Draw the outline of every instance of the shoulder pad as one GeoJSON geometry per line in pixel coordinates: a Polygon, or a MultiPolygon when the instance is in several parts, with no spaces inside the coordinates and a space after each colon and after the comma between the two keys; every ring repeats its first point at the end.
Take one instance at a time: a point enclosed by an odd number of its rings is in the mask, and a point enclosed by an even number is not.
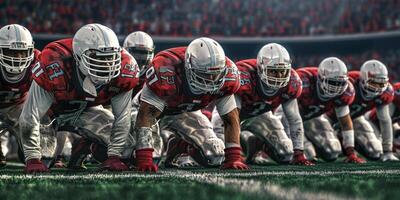
{"type": "Polygon", "coordinates": [[[353,85],[349,80],[348,82],[348,86],[344,93],[341,96],[335,100],[335,105],[337,106],[341,106],[348,105],[352,104],[355,98],[355,90],[353,85]]]}
{"type": "Polygon", "coordinates": [[[139,68],[136,62],[132,56],[124,50],[121,53],[122,58],[121,65],[121,70],[120,74],[117,78],[113,80],[112,84],[121,89],[121,91],[128,91],[135,88],[136,87],[138,87],[139,79],[139,68]]]}
{"type": "Polygon", "coordinates": [[[352,71],[348,72],[348,74],[349,80],[353,83],[351,84],[356,84],[360,78],[360,74],[359,71],[352,71]]]}
{"type": "Polygon", "coordinates": [[[146,72],[146,84],[154,93],[160,97],[173,95],[177,93],[177,75],[175,67],[171,65],[163,65],[164,61],[161,61],[162,57],[157,58],[159,59],[153,60],[152,64],[148,69],[146,72]]]}
{"type": "MultiPolygon", "coordinates": [[[[68,80],[67,75],[69,73],[66,69],[65,62],[66,64],[66,59],[70,58],[72,60],[71,53],[70,49],[65,48],[64,46],[61,46],[55,42],[48,44],[40,54],[39,60],[32,69],[32,76],[36,83],[47,91],[62,90],[66,89],[68,80]]],[[[70,63],[72,66],[72,62],[70,63]]]]}
{"type": "Polygon", "coordinates": [[[295,70],[293,68],[291,71],[290,80],[287,86],[287,93],[290,99],[291,98],[297,98],[301,95],[302,91],[302,82],[299,76],[295,70]]]}
{"type": "Polygon", "coordinates": [[[394,99],[394,91],[393,86],[389,83],[387,88],[380,96],[377,103],[381,105],[383,105],[391,103],[394,99]]]}
{"type": "Polygon", "coordinates": [[[221,90],[225,95],[229,95],[233,94],[240,89],[240,76],[239,71],[236,65],[228,58],[226,58],[226,65],[228,72],[225,78],[225,82],[221,89],[221,90]]]}

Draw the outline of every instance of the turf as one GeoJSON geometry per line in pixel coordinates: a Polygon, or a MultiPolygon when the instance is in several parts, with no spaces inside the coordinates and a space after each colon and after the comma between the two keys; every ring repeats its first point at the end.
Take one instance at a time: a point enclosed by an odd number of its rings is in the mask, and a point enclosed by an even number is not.
{"type": "Polygon", "coordinates": [[[319,163],[315,166],[311,167],[283,165],[252,166],[252,170],[246,172],[228,171],[223,172],[217,169],[209,169],[193,168],[185,170],[167,169],[161,169],[159,173],[148,175],[134,172],[122,173],[98,173],[94,166],[83,172],[72,172],[56,169],[49,174],[32,176],[27,176],[22,173],[22,166],[14,164],[0,170],[0,199],[143,199],[267,199],[356,199],[360,198],[375,199],[400,199],[400,163],[390,163],[370,162],[363,165],[336,163],[319,163]]]}

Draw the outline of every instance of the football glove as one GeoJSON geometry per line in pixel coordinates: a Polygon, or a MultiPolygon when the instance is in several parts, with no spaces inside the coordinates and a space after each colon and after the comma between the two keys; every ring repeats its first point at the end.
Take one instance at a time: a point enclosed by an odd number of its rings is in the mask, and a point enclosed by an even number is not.
{"type": "Polygon", "coordinates": [[[302,150],[294,150],[293,158],[292,159],[290,163],[294,165],[298,165],[311,166],[315,165],[315,164],[307,159],[304,154],[302,150]]]}
{"type": "Polygon", "coordinates": [[[157,165],[153,163],[153,151],[155,151],[151,148],[146,148],[144,149],[140,149],[135,151],[135,155],[136,155],[135,159],[136,169],[137,171],[146,172],[156,172],[158,171],[158,167],[157,165]]]}
{"type": "Polygon", "coordinates": [[[36,173],[40,173],[49,172],[49,169],[44,165],[40,159],[28,159],[30,160],[26,161],[26,165],[24,171],[25,173],[29,174],[36,173]]]}
{"type": "Polygon", "coordinates": [[[344,162],[349,163],[355,163],[362,164],[360,163],[365,163],[367,162],[363,159],[359,157],[358,156],[354,150],[354,148],[353,147],[349,147],[345,149],[346,160],[345,158],[344,162]]]}
{"type": "Polygon", "coordinates": [[[232,147],[224,149],[225,153],[225,159],[221,167],[222,170],[230,169],[243,170],[248,170],[249,168],[243,161],[242,157],[241,156],[241,151],[242,151],[241,147],[232,147]]]}
{"type": "Polygon", "coordinates": [[[127,171],[128,169],[128,167],[121,161],[119,156],[109,156],[108,159],[103,162],[100,167],[100,170],[115,171],[127,171]]]}

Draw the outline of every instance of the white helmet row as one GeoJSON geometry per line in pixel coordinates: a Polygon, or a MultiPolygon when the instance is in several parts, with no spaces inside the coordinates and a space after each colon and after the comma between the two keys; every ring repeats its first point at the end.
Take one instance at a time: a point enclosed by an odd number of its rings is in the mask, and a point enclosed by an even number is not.
{"type": "Polygon", "coordinates": [[[388,72],[386,66],[381,62],[377,60],[369,60],[362,64],[360,71],[361,77],[361,81],[360,83],[363,90],[368,97],[373,97],[381,94],[387,89],[388,85],[389,78],[388,77],[388,72]]]}
{"type": "Polygon", "coordinates": [[[327,98],[331,98],[340,95],[344,93],[348,86],[348,74],[347,68],[343,61],[342,61],[336,57],[328,57],[323,60],[319,65],[318,70],[318,81],[320,88],[322,91],[322,96],[327,98]]]}
{"type": "Polygon", "coordinates": [[[90,78],[95,85],[101,85],[107,83],[120,74],[121,64],[121,48],[116,34],[109,28],[100,24],[87,24],[79,29],[75,34],[73,38],[73,53],[81,72],[86,76],[90,78]]]}
{"type": "Polygon", "coordinates": [[[135,59],[141,71],[141,72],[145,71],[147,67],[151,62],[154,56],[154,47],[155,49],[154,43],[152,39],[147,33],[141,31],[137,31],[128,35],[125,39],[123,44],[123,48],[129,52],[135,59]]]}
{"type": "Polygon", "coordinates": [[[284,47],[279,44],[275,43],[269,43],[261,48],[257,56],[257,60],[258,74],[262,82],[263,82],[269,87],[273,89],[278,89],[286,86],[290,80],[291,60],[288,51],[284,47]]]}
{"type": "Polygon", "coordinates": [[[185,55],[185,67],[186,77],[188,81],[190,88],[192,92],[197,94],[202,93],[212,93],[217,91],[223,86],[227,72],[225,52],[218,42],[209,38],[203,37],[194,40],[190,43],[186,50],[185,55]]]}
{"type": "Polygon", "coordinates": [[[31,34],[28,29],[20,25],[16,24],[12,24],[4,26],[0,30],[0,65],[4,68],[7,73],[14,74],[19,74],[23,72],[27,67],[29,67],[34,58],[34,43],[31,34]]]}

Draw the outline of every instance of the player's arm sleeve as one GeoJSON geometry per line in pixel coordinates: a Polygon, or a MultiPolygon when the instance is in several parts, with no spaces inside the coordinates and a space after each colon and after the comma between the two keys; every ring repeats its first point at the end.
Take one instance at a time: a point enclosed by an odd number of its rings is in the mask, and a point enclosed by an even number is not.
{"type": "Polygon", "coordinates": [[[34,81],[33,81],[31,86],[29,92],[27,100],[24,105],[19,119],[20,132],[21,136],[21,141],[25,157],[25,160],[34,159],[34,158],[41,159],[40,142],[40,130],[39,132],[40,124],[40,120],[45,114],[48,110],[54,101],[54,97],[52,93],[47,91],[42,88],[34,81]]]}
{"type": "Polygon", "coordinates": [[[234,96],[236,105],[238,109],[241,109],[242,107],[242,101],[240,96],[236,94],[234,96]]]}
{"type": "Polygon", "coordinates": [[[132,90],[125,92],[121,93],[113,97],[111,100],[112,111],[114,116],[114,121],[111,133],[110,139],[110,143],[108,146],[108,156],[116,155],[117,156],[121,156],[121,152],[122,152],[131,127],[131,116],[132,94],[132,90]]]}
{"type": "Polygon", "coordinates": [[[382,136],[382,140],[383,150],[387,152],[388,152],[392,151],[393,137],[392,120],[390,116],[389,107],[389,106],[387,103],[386,105],[378,106],[376,110],[377,112],[377,116],[379,120],[380,128],[382,136]]]}
{"type": "Polygon", "coordinates": [[[289,124],[290,130],[290,136],[292,140],[293,146],[294,149],[303,150],[304,148],[304,130],[303,125],[298,106],[297,99],[291,99],[282,104],[282,106],[283,110],[289,124]]]}
{"type": "Polygon", "coordinates": [[[236,108],[237,108],[237,105],[235,100],[235,96],[233,94],[231,95],[220,98],[216,100],[216,107],[221,117],[227,114],[236,108]]]}
{"type": "Polygon", "coordinates": [[[349,107],[348,105],[344,105],[344,106],[335,107],[336,118],[337,117],[339,119],[349,114],[350,112],[349,107]]]}
{"type": "Polygon", "coordinates": [[[161,112],[163,111],[165,106],[166,106],[166,102],[163,100],[158,96],[149,88],[148,89],[147,85],[144,85],[144,86],[141,93],[140,100],[145,102],[149,104],[154,106],[155,107],[161,112]]]}

